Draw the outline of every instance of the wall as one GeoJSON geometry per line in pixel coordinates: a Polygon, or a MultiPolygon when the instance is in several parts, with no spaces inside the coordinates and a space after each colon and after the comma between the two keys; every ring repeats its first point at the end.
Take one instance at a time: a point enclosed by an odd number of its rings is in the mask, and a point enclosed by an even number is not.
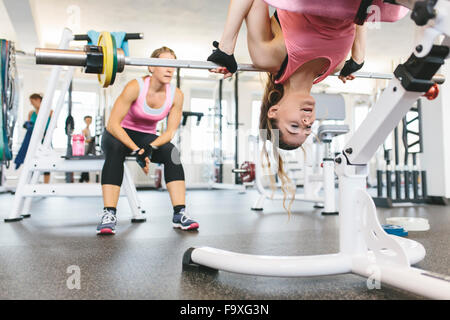
{"type": "Polygon", "coordinates": [[[441,69],[441,73],[445,74],[447,78],[446,82],[440,86],[440,93],[437,99],[430,101],[426,99],[422,98],[423,132],[424,152],[420,158],[422,166],[427,172],[427,180],[428,194],[431,196],[450,198],[450,128],[449,124],[450,118],[450,110],[449,106],[450,100],[450,85],[448,79],[449,73],[449,69],[448,65],[444,65],[441,69]]]}

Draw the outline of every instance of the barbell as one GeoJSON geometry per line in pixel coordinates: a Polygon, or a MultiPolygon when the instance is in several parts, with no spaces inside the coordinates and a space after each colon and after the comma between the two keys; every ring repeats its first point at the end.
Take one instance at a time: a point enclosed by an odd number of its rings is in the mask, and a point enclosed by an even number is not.
{"type": "Polygon", "coordinates": [[[241,181],[247,183],[252,182],[255,180],[256,172],[255,163],[249,161],[245,161],[245,162],[241,164],[240,168],[232,169],[232,172],[240,175],[240,177],[241,181]]]}
{"type": "MultiPolygon", "coordinates": [[[[98,74],[98,79],[101,85],[105,88],[115,83],[116,74],[124,71],[125,66],[142,66],[167,67],[210,70],[221,66],[212,62],[202,61],[150,58],[138,58],[126,57],[123,50],[117,47],[114,37],[107,31],[101,33],[97,45],[98,46],[86,45],[83,50],[50,49],[48,48],[36,48],[35,52],[36,64],[84,67],[86,73],[93,73],[98,74]]],[[[360,78],[382,79],[389,80],[393,78],[393,74],[385,73],[361,72],[355,72],[354,76],[360,78]]],[[[266,72],[266,71],[259,69],[250,64],[239,64],[237,71],[266,72]]],[[[444,82],[445,78],[441,75],[436,75],[433,79],[434,82],[439,84],[444,82]]],[[[333,74],[333,76],[338,76],[338,74],[333,74]]]]}

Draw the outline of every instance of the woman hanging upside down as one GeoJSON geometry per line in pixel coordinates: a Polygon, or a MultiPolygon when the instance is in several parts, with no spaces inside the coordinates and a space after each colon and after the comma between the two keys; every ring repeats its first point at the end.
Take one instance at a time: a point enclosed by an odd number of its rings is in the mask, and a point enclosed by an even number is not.
{"type": "MultiPolygon", "coordinates": [[[[291,150],[300,147],[311,133],[311,127],[315,119],[315,102],[310,93],[313,85],[323,80],[332,73],[340,72],[339,78],[344,82],[354,79],[353,73],[364,65],[366,29],[363,22],[371,16],[371,21],[396,21],[403,17],[409,10],[403,7],[384,3],[380,0],[373,0],[373,7],[362,9],[363,13],[373,10],[375,17],[368,15],[361,20],[359,13],[361,1],[355,0],[231,0],[223,33],[219,42],[212,42],[215,49],[207,59],[222,66],[210,71],[224,74],[225,79],[237,71],[237,64],[233,55],[239,31],[244,20],[247,27],[247,39],[249,53],[254,66],[269,73],[262,101],[259,124],[262,141],[269,140],[280,149],[291,150]],[[270,18],[268,4],[277,8],[274,15],[270,18]],[[362,25],[355,25],[356,17],[362,25]],[[346,61],[349,51],[352,56],[346,61]]],[[[276,152],[277,148],[273,148],[278,167],[277,172],[282,184],[283,194],[295,193],[289,185],[289,179],[284,171],[281,156],[276,152]]],[[[267,151],[264,144],[263,151],[268,159],[267,151]]]]}
{"type": "MultiPolygon", "coordinates": [[[[220,41],[212,43],[216,48],[207,59],[224,67],[211,70],[211,71],[225,74],[225,78],[231,76],[238,68],[233,55],[239,31],[244,20],[246,20],[248,49],[254,66],[269,73],[261,108],[260,129],[267,129],[267,139],[272,139],[274,129],[279,129],[279,148],[288,150],[297,148],[302,145],[311,132],[311,126],[315,119],[315,102],[310,93],[312,86],[335,72],[340,72],[339,78],[344,82],[354,79],[353,73],[364,65],[366,29],[364,25],[355,25],[354,20],[361,1],[355,0],[317,0],[313,1],[303,0],[231,0],[224,30],[220,41]],[[268,4],[286,9],[277,9],[274,15],[270,18],[268,4]],[[346,62],[345,60],[351,50],[351,56],[346,62]]],[[[408,10],[400,6],[385,4],[380,0],[375,0],[374,4],[380,7],[380,21],[395,21],[404,16],[408,10]]]]}

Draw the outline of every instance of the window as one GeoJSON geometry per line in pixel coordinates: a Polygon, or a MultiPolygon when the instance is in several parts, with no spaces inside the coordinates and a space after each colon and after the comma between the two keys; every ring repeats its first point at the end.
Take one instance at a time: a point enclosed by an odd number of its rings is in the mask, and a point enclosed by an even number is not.
{"type": "MultiPolygon", "coordinates": [[[[85,127],[84,117],[89,114],[92,118],[92,123],[90,127],[91,131],[91,135],[95,135],[95,123],[98,105],[98,97],[95,92],[73,91],[72,94],[72,116],[74,119],[75,126],[74,130],[74,134],[80,134],[85,127]]],[[[52,142],[53,148],[58,149],[66,149],[67,145],[67,136],[65,132],[65,124],[68,113],[68,94],[66,93],[64,104],[61,110],[58,118],[56,127],[53,133],[52,142]]],[[[55,108],[61,92],[58,89],[54,94],[52,110],[55,108]]]]}
{"type": "Polygon", "coordinates": [[[254,100],[252,101],[251,126],[251,134],[255,136],[259,136],[259,121],[261,106],[261,100],[254,100]]]}
{"type": "Polygon", "coordinates": [[[197,152],[207,155],[215,154],[216,156],[220,156],[220,151],[222,151],[223,162],[226,162],[227,160],[234,161],[234,156],[235,152],[234,147],[235,141],[233,117],[230,111],[230,107],[227,100],[222,100],[222,109],[221,118],[219,115],[219,109],[214,100],[215,99],[201,98],[196,98],[194,97],[190,99],[190,110],[193,112],[202,112],[204,115],[198,127],[195,121],[190,120],[190,130],[191,140],[190,151],[197,152]],[[222,141],[220,141],[219,122],[220,120],[222,123],[222,141]]]}
{"type": "Polygon", "coordinates": [[[191,98],[190,103],[190,108],[191,112],[200,112],[204,114],[198,127],[194,118],[190,118],[191,142],[190,149],[193,151],[204,151],[213,150],[214,146],[214,137],[213,133],[214,123],[213,121],[214,117],[214,103],[213,99],[203,98],[191,98]]]}

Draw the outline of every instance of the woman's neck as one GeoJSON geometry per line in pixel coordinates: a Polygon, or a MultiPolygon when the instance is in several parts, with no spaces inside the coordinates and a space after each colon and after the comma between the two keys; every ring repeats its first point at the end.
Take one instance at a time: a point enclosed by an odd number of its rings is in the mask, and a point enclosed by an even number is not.
{"type": "Polygon", "coordinates": [[[305,62],[301,67],[297,69],[295,73],[291,75],[284,85],[285,92],[293,91],[310,94],[314,81],[319,75],[321,73],[328,62],[326,59],[320,58],[305,62]]]}
{"type": "Polygon", "coordinates": [[[310,94],[314,80],[316,77],[315,73],[307,73],[301,72],[297,73],[297,72],[291,76],[284,84],[284,92],[287,94],[291,92],[310,94]]]}
{"type": "Polygon", "coordinates": [[[165,91],[165,84],[162,83],[154,79],[154,77],[150,76],[150,80],[149,89],[150,92],[161,92],[165,91]]]}

